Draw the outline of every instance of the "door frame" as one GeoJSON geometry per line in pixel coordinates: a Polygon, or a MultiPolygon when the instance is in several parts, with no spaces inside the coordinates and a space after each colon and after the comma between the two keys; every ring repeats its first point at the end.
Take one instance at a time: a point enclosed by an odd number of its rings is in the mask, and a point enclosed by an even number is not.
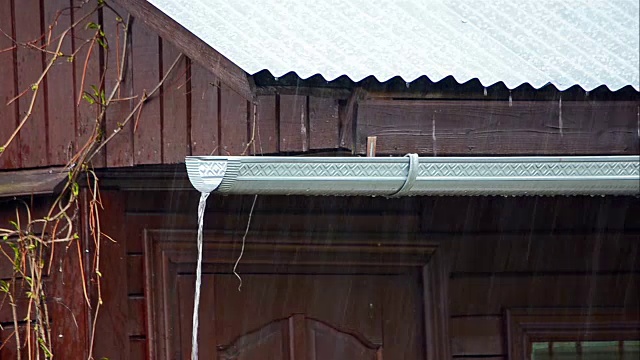
{"type": "MultiPolygon", "coordinates": [[[[446,286],[449,274],[444,266],[446,261],[436,242],[419,239],[416,233],[400,240],[388,235],[365,233],[306,233],[248,232],[246,245],[251,248],[243,256],[240,266],[258,267],[273,266],[274,260],[284,273],[288,267],[307,268],[318,274],[329,269],[335,270],[387,274],[402,273],[412,269],[421,269],[423,274],[425,352],[427,360],[448,358],[449,351],[447,298],[446,286]],[[328,253],[332,256],[319,256],[328,253]]],[[[171,327],[170,309],[175,302],[175,275],[186,268],[192,268],[196,261],[196,232],[191,230],[160,229],[144,229],[145,273],[145,291],[147,295],[147,323],[149,338],[149,354],[151,358],[172,358],[176,348],[174,331],[171,327]]],[[[223,269],[230,272],[239,255],[242,237],[236,232],[206,230],[204,234],[203,255],[203,268],[215,271],[223,269]]]]}

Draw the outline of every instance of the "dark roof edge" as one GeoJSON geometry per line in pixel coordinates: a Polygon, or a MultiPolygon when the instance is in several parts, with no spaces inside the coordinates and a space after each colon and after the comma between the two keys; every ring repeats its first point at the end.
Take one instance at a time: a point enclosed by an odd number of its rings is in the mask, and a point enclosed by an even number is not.
{"type": "Polygon", "coordinates": [[[502,81],[487,87],[483,86],[477,78],[472,79],[464,83],[457,82],[453,76],[448,76],[437,82],[431,81],[426,75],[420,77],[409,83],[398,76],[381,83],[373,75],[357,82],[352,81],[348,76],[342,76],[328,82],[322,75],[318,74],[302,80],[295,72],[290,72],[281,77],[275,77],[266,69],[251,76],[258,90],[267,88],[276,89],[283,89],[295,87],[304,88],[333,89],[339,91],[361,88],[382,97],[407,98],[435,98],[442,99],[451,98],[503,99],[508,101],[509,97],[515,100],[548,100],[552,99],[575,100],[625,100],[640,101],[640,93],[631,84],[612,92],[605,84],[588,92],[577,84],[561,91],[551,83],[536,89],[528,83],[524,83],[512,89],[508,88],[502,81]]]}

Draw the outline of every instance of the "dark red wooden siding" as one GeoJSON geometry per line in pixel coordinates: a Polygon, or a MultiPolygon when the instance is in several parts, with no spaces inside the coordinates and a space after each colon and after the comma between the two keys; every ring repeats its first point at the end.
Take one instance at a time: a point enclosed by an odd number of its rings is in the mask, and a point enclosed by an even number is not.
{"type": "MultiPolygon", "coordinates": [[[[401,155],[411,152],[434,156],[461,155],[587,155],[638,154],[637,127],[638,101],[591,101],[587,95],[583,101],[538,100],[533,101],[477,99],[476,93],[450,100],[419,98],[408,100],[392,100],[390,93],[368,92],[358,88],[350,95],[346,90],[277,88],[259,89],[256,99],[247,99],[188,58],[183,58],[163,86],[94,161],[96,167],[122,167],[143,164],[180,163],[186,155],[295,154],[341,149],[359,155],[365,154],[367,136],[377,136],[377,155],[401,155]]],[[[1,170],[66,164],[72,155],[90,139],[96,116],[96,108],[81,100],[83,91],[93,93],[92,86],[110,93],[114,86],[125,35],[112,10],[104,8],[75,29],[73,39],[63,43],[62,52],[68,53],[82,47],[73,62],[59,61],[50,72],[34,106],[32,118],[0,160],[1,170]],[[109,52],[94,44],[94,54],[85,62],[89,45],[84,44],[96,30],[86,28],[87,22],[101,23],[109,44],[109,52]]],[[[128,42],[128,59],[124,67],[123,82],[116,97],[120,99],[109,108],[102,130],[108,135],[113,133],[145,92],[150,92],[165,74],[180,52],[176,47],[144,26],[144,21],[134,19],[128,42]]],[[[7,140],[27,110],[32,92],[31,87],[51,56],[23,45],[14,46],[8,38],[0,35],[0,143],[7,140]],[[6,104],[22,92],[26,93],[17,101],[6,104]]],[[[0,0],[0,28],[22,43],[41,44],[51,24],[58,23],[51,35],[54,39],[63,28],[92,10],[94,3],[77,0],[0,0]]],[[[116,4],[110,4],[125,21],[128,13],[116,4]]]]}

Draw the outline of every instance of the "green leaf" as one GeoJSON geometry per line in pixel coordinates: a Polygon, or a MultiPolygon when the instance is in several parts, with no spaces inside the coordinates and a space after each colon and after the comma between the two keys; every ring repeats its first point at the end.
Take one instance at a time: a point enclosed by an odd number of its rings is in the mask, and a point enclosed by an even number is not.
{"type": "Polygon", "coordinates": [[[85,91],[82,96],[82,98],[90,104],[94,104],[95,102],[95,101],[91,96],[90,94],[89,94],[85,91]]]}
{"type": "Polygon", "coordinates": [[[108,45],[104,39],[105,38],[98,37],[97,39],[96,37],[96,42],[105,49],[108,49],[108,45]]]}
{"type": "Polygon", "coordinates": [[[5,147],[3,146],[1,147],[0,148],[0,154],[4,152],[5,151],[5,147]]]}
{"type": "Polygon", "coordinates": [[[0,291],[5,293],[9,293],[10,287],[10,283],[6,281],[2,280],[0,280],[0,291]]]}
{"type": "Polygon", "coordinates": [[[14,221],[9,221],[12,226],[15,226],[13,227],[17,230],[19,230],[18,224],[14,221]]]}
{"type": "Polygon", "coordinates": [[[88,24],[87,22],[86,29],[100,29],[100,25],[97,24],[93,22],[89,22],[88,24]]]}
{"type": "Polygon", "coordinates": [[[40,346],[44,353],[46,359],[47,358],[52,358],[53,356],[53,355],[46,345],[45,341],[41,338],[38,338],[38,341],[40,346]]]}
{"type": "Polygon", "coordinates": [[[93,94],[94,96],[98,96],[99,92],[98,86],[97,88],[95,85],[90,85],[90,86],[93,90],[93,94]]]}
{"type": "Polygon", "coordinates": [[[72,192],[75,197],[77,197],[79,193],[79,186],[77,182],[73,182],[72,187],[72,192]]]}

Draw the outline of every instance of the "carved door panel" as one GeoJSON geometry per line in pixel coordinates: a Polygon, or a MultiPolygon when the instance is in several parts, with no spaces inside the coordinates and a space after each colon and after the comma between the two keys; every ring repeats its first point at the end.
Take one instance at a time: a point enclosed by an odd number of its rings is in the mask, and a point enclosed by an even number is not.
{"type": "MultiPolygon", "coordinates": [[[[266,233],[250,234],[251,242],[239,268],[243,285],[238,291],[239,281],[230,271],[238,256],[238,244],[230,233],[209,233],[204,243],[203,272],[199,318],[199,359],[276,360],[364,360],[425,359],[423,296],[421,270],[434,249],[434,245],[405,242],[398,239],[349,234],[332,234],[330,239],[307,234],[289,233],[285,235],[266,233]]],[[[190,359],[196,259],[195,233],[189,232],[146,229],[145,236],[150,345],[150,357],[156,359],[190,359]]]]}
{"type": "MultiPolygon", "coordinates": [[[[242,276],[243,286],[238,292],[238,280],[234,275],[206,274],[203,278],[203,294],[200,312],[200,342],[199,351],[202,359],[235,360],[299,360],[355,360],[422,359],[422,317],[418,282],[413,276],[288,274],[251,274],[242,276]]],[[[190,356],[191,322],[194,277],[190,275],[178,275],[179,314],[173,318],[180,322],[180,352],[182,359],[190,356]]]]}

